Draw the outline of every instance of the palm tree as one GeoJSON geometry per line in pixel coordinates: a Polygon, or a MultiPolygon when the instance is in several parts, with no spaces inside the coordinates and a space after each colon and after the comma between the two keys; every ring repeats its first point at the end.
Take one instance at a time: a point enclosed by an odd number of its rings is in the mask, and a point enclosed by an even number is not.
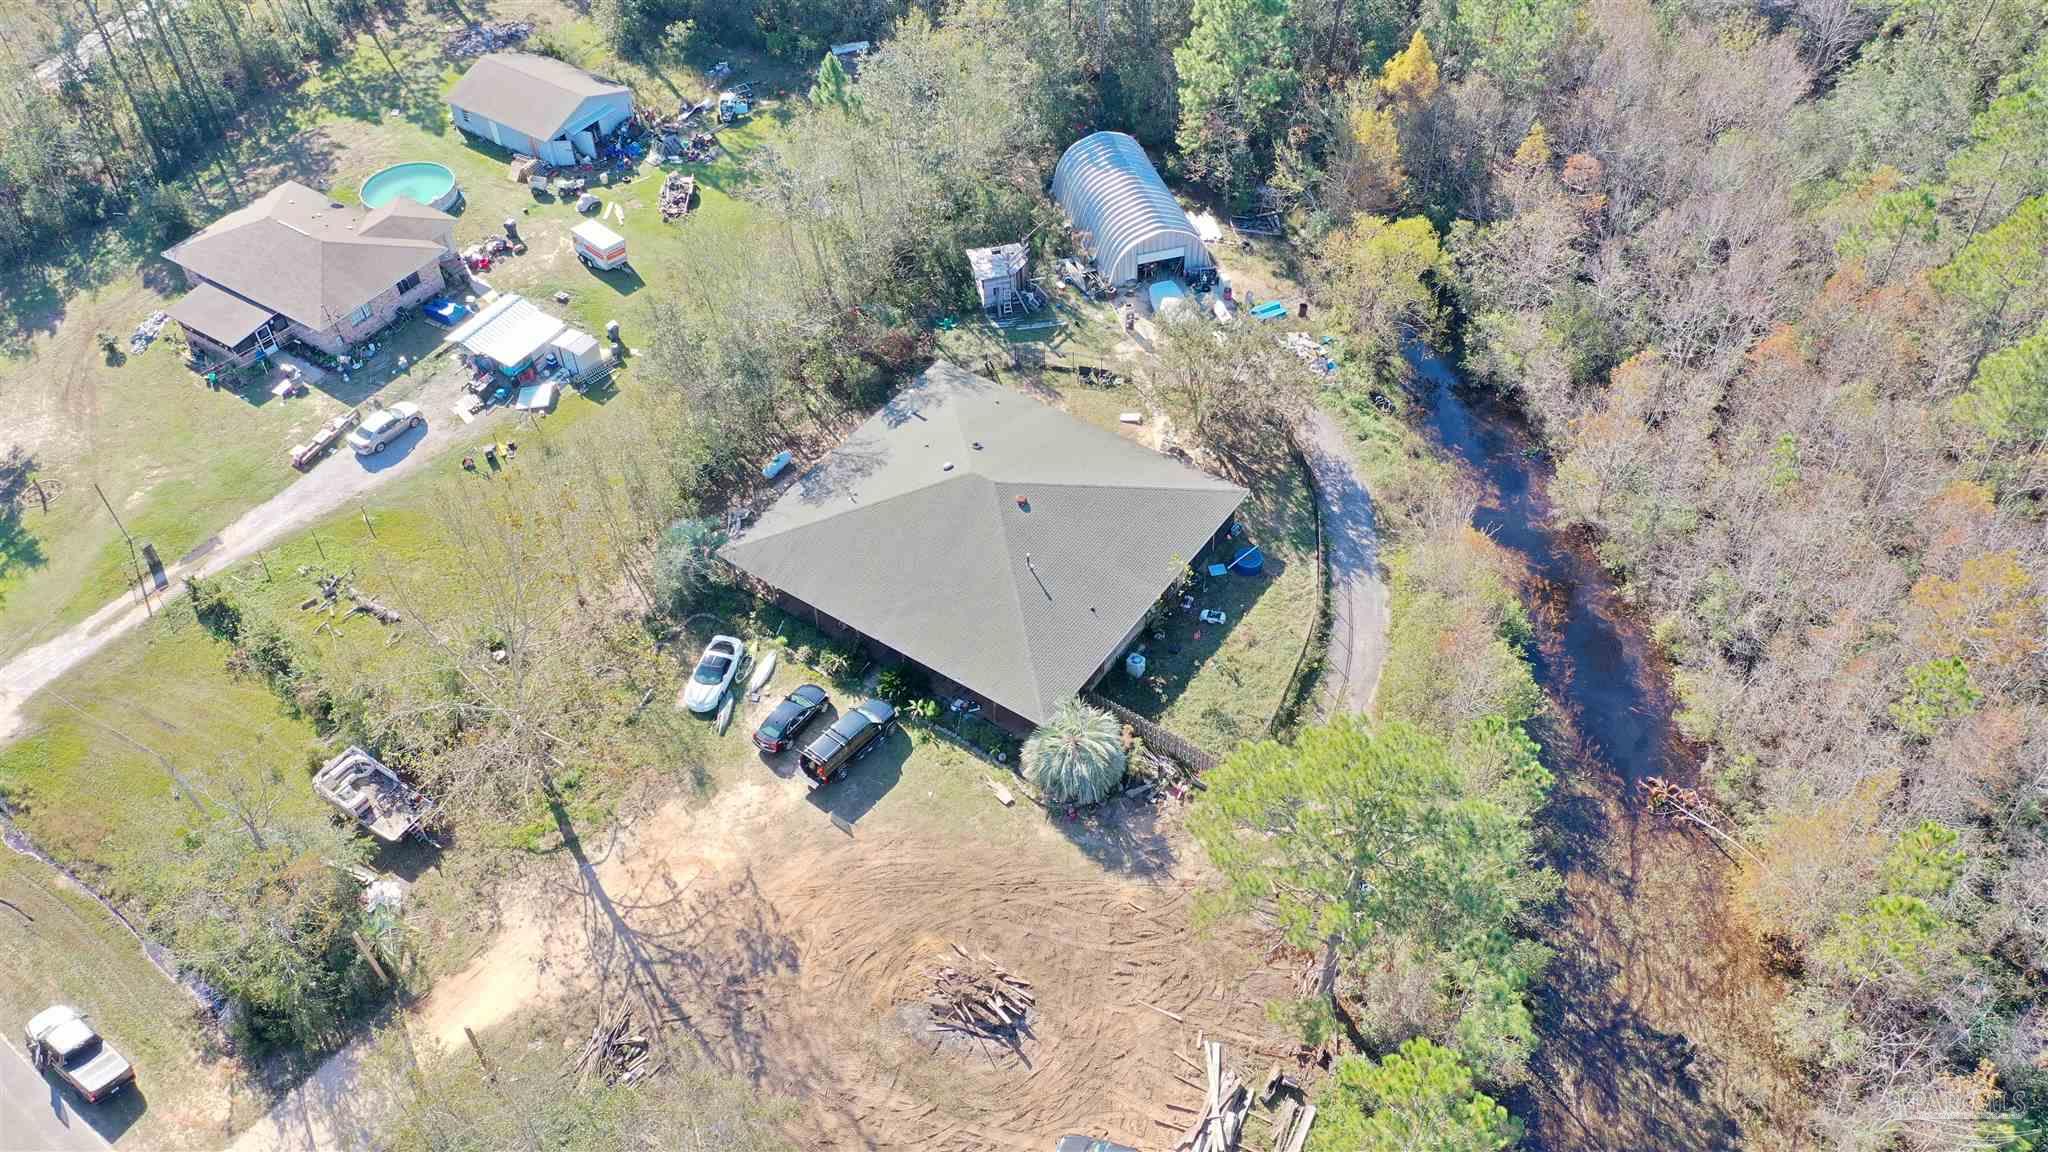
{"type": "Polygon", "coordinates": [[[1053,801],[1064,803],[1094,804],[1108,797],[1126,773],[1126,759],[1120,724],[1108,713],[1070,700],[1057,707],[1051,716],[1026,742],[1022,753],[1028,777],[1053,801]]]}

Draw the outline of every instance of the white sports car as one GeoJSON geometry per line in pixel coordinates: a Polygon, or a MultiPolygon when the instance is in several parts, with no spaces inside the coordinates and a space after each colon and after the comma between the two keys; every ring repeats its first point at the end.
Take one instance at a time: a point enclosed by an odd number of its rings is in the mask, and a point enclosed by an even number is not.
{"type": "Polygon", "coordinates": [[[684,705],[694,713],[708,713],[717,709],[734,679],[744,654],[744,643],[735,637],[720,635],[710,641],[699,660],[683,695],[684,705]]]}

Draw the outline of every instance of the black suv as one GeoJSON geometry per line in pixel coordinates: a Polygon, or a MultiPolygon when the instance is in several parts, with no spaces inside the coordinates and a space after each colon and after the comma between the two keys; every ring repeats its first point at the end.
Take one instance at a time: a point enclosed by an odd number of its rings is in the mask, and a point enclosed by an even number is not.
{"type": "Polygon", "coordinates": [[[847,764],[870,751],[884,740],[896,721],[895,709],[885,700],[870,698],[841,716],[800,753],[800,763],[809,785],[814,788],[829,782],[847,764]]]}
{"type": "Polygon", "coordinates": [[[768,754],[780,753],[792,745],[799,734],[824,708],[828,700],[826,691],[815,685],[805,684],[792,691],[757,728],[753,738],[757,747],[768,754]]]}

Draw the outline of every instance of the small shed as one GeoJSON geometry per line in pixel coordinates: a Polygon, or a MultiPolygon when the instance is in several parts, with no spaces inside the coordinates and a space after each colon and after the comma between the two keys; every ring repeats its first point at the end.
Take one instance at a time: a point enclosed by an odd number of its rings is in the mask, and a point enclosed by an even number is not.
{"type": "Polygon", "coordinates": [[[453,331],[447,339],[462,346],[470,355],[494,363],[506,376],[517,376],[548,350],[566,326],[563,321],[518,295],[507,294],[492,302],[470,320],[453,331]]]}
{"type": "Polygon", "coordinates": [[[986,247],[967,249],[965,253],[978,288],[980,305],[984,310],[994,313],[1008,311],[1016,306],[1016,298],[1022,288],[1027,261],[1026,249],[1021,242],[986,247]]]}
{"type": "Polygon", "coordinates": [[[603,365],[605,353],[600,344],[592,335],[572,327],[566,328],[554,338],[552,349],[565,369],[578,379],[597,371],[603,365]]]}

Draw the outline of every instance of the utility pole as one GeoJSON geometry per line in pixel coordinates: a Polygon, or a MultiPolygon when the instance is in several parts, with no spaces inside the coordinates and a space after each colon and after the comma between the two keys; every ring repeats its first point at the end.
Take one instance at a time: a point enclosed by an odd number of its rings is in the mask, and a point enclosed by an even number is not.
{"type": "Polygon", "coordinates": [[[149,597],[147,578],[134,542],[98,483],[93,480],[93,487],[126,541],[131,553],[131,560],[137,573],[137,587],[141,593],[147,614],[153,618],[153,609],[149,597]]]}

